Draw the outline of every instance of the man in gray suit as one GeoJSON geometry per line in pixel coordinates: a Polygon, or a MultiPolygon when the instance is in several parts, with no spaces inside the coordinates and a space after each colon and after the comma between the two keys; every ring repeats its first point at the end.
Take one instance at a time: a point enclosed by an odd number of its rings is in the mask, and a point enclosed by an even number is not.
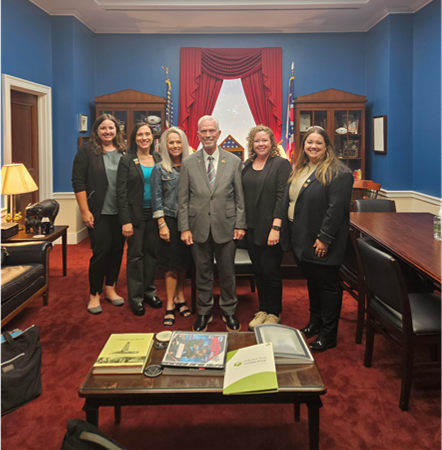
{"type": "Polygon", "coordinates": [[[217,142],[221,133],[218,120],[210,116],[203,116],[198,123],[198,136],[204,148],[182,160],[178,199],[178,228],[183,242],[191,246],[196,268],[196,277],[198,317],[193,326],[193,331],[207,331],[208,323],[212,320],[213,296],[213,256],[216,256],[220,289],[220,306],[228,331],[239,331],[241,327],[235,315],[237,301],[234,262],[236,248],[234,239],[241,240],[245,234],[246,224],[241,176],[241,162],[238,157],[218,147],[217,142]]]}

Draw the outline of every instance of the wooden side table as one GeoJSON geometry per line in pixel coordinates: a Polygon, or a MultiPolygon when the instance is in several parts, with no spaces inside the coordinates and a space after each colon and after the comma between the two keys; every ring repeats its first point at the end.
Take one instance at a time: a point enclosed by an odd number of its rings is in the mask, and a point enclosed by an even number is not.
{"type": "Polygon", "coordinates": [[[19,242],[42,241],[48,241],[52,243],[56,240],[61,237],[62,239],[62,250],[63,272],[63,276],[66,276],[67,272],[67,232],[68,226],[55,226],[53,232],[40,238],[34,238],[34,233],[27,233],[23,230],[20,231],[15,235],[7,239],[2,239],[2,242],[7,243],[19,242]]]}

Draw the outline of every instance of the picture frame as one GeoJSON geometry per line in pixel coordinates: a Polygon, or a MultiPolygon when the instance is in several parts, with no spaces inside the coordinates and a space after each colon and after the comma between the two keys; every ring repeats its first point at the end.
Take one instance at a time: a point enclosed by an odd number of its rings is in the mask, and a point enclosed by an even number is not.
{"type": "Polygon", "coordinates": [[[80,114],[79,117],[79,132],[87,132],[88,128],[88,116],[83,114],[80,114]]]}
{"type": "Polygon", "coordinates": [[[387,115],[382,115],[380,116],[375,116],[372,118],[373,136],[373,152],[383,154],[387,153],[387,115]]]}

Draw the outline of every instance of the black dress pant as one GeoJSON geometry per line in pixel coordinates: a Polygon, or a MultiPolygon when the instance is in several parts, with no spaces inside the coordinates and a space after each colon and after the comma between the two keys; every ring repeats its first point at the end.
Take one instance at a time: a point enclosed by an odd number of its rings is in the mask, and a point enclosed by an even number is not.
{"type": "Polygon", "coordinates": [[[339,266],[318,264],[309,262],[305,262],[296,260],[297,264],[307,281],[309,295],[310,313],[310,323],[320,327],[319,337],[326,339],[336,339],[337,335],[342,302],[342,291],[339,281],[339,266]]]}
{"type": "Polygon", "coordinates": [[[151,299],[157,295],[155,284],[155,274],[159,239],[158,224],[157,220],[152,218],[152,212],[150,208],[143,211],[143,219],[138,225],[133,227],[133,235],[128,239],[127,260],[127,273],[128,301],[130,305],[133,304],[142,303],[146,297],[151,299]]]}
{"type": "Polygon", "coordinates": [[[279,244],[272,246],[265,245],[261,246],[254,244],[254,229],[248,229],[246,233],[246,241],[248,250],[252,263],[258,293],[259,305],[259,310],[277,316],[281,315],[282,307],[282,282],[280,272],[280,267],[284,251],[279,244]]]}
{"type": "Polygon", "coordinates": [[[89,273],[90,295],[102,294],[104,281],[106,286],[113,286],[117,281],[120,269],[124,247],[124,238],[121,225],[119,224],[118,215],[101,215],[99,221],[94,224],[94,228],[88,228],[92,251],[92,255],[89,266],[89,273]]]}

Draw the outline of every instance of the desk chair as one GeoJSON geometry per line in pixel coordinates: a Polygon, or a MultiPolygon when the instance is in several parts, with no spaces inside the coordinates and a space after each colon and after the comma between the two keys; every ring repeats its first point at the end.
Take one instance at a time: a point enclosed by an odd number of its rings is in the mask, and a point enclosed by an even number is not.
{"type": "Polygon", "coordinates": [[[354,212],[396,212],[395,200],[379,199],[357,199],[352,201],[350,209],[354,212]]]}
{"type": "MultiPolygon", "coordinates": [[[[340,267],[339,275],[341,288],[349,293],[357,302],[357,322],[355,340],[356,344],[362,344],[362,339],[366,306],[365,278],[362,263],[356,241],[359,236],[357,231],[350,227],[344,260],[340,267]]],[[[359,200],[352,200],[350,210],[354,212],[389,212],[396,212],[395,201],[389,200],[365,199],[359,200]]]]}
{"type": "Polygon", "coordinates": [[[414,346],[425,344],[430,346],[431,351],[440,344],[441,334],[441,297],[432,293],[425,293],[411,294],[407,292],[404,278],[397,260],[376,246],[374,242],[367,238],[359,238],[357,242],[364,268],[366,278],[368,307],[367,316],[367,331],[364,363],[365,367],[371,367],[375,332],[381,334],[402,352],[403,360],[403,370],[401,392],[399,406],[401,410],[408,410],[414,364],[414,346]]]}
{"type": "Polygon", "coordinates": [[[368,198],[373,199],[377,198],[378,193],[381,187],[381,185],[370,180],[355,180],[353,186],[353,193],[355,194],[354,198],[368,198]]]}

